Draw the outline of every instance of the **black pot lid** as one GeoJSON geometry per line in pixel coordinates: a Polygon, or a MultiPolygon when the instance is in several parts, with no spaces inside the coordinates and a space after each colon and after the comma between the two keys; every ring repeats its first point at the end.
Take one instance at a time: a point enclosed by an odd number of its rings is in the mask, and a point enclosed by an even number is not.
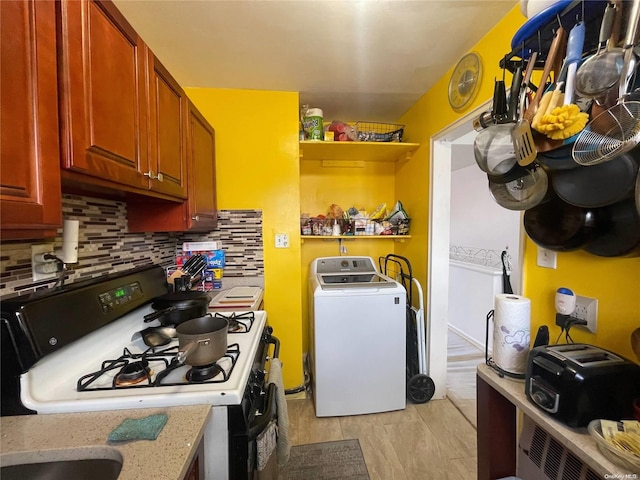
{"type": "Polygon", "coordinates": [[[515,179],[505,183],[500,183],[489,179],[489,185],[490,193],[496,202],[501,206],[508,209],[521,211],[529,209],[541,203],[545,199],[548,189],[548,177],[545,171],[541,168],[536,168],[532,170],[523,169],[523,174],[515,179]]]}

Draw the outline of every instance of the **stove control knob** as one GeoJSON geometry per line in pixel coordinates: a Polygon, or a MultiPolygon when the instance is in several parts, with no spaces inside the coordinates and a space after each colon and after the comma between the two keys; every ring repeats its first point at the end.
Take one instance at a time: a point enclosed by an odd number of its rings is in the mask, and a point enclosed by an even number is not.
{"type": "Polygon", "coordinates": [[[255,374],[256,385],[262,386],[264,383],[266,376],[266,372],[264,371],[256,371],[255,374]]]}

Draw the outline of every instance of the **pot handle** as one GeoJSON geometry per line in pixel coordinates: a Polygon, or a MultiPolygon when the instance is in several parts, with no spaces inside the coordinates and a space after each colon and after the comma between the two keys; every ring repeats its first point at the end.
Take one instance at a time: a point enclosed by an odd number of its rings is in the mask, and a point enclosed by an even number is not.
{"type": "Polygon", "coordinates": [[[176,359],[180,364],[184,364],[190,355],[195,352],[199,345],[199,344],[203,342],[202,340],[200,341],[193,341],[186,344],[183,349],[178,352],[176,359]]]}
{"type": "Polygon", "coordinates": [[[159,310],[150,314],[144,316],[144,322],[147,323],[152,321],[161,317],[165,314],[173,311],[176,310],[176,307],[168,307],[168,308],[161,310],[159,310]]]}

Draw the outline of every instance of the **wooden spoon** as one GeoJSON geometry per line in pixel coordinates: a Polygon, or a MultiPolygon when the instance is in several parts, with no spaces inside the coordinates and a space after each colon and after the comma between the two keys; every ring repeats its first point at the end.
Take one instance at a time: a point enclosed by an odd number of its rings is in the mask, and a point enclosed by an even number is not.
{"type": "Polygon", "coordinates": [[[640,360],[640,328],[637,328],[632,332],[631,337],[631,343],[632,349],[638,360],[639,362],[640,360]]]}

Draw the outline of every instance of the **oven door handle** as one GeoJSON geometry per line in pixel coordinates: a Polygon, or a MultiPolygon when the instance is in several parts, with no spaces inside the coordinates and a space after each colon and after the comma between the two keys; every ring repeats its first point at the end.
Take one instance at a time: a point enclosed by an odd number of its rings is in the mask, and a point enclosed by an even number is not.
{"type": "Polygon", "coordinates": [[[274,349],[273,358],[279,358],[280,344],[280,342],[278,338],[270,334],[267,340],[268,344],[272,344],[274,345],[274,349]]]}
{"type": "Polygon", "coordinates": [[[269,425],[271,421],[275,418],[277,409],[276,404],[276,397],[277,387],[274,383],[268,385],[266,395],[265,410],[251,422],[249,426],[248,439],[250,441],[254,441],[260,434],[264,432],[269,425]]]}

